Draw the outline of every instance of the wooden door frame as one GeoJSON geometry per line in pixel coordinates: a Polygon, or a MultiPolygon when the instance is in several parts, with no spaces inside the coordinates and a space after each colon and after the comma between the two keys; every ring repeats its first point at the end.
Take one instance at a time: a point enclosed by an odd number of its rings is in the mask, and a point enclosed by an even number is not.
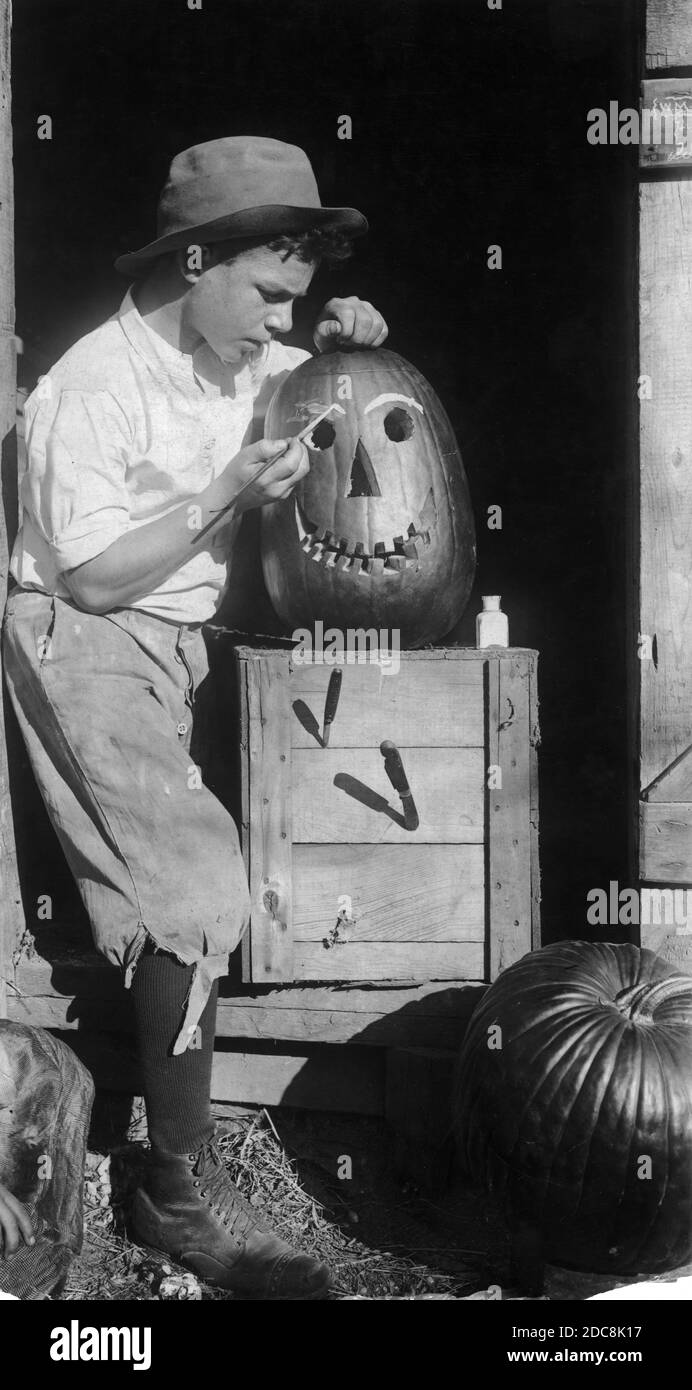
{"type": "MultiPolygon", "coordinates": [[[[15,290],[14,265],[13,151],[11,113],[11,0],[0,0],[0,438],[2,449],[2,505],[0,509],[0,606],[3,610],[7,591],[9,555],[17,523],[15,290]]],[[[10,978],[15,945],[23,933],[24,921],[17,869],[17,861],[9,780],[2,686],[0,682],[0,1018],[7,1015],[7,983],[10,978]]]]}
{"type": "MultiPolygon", "coordinates": [[[[635,609],[638,619],[635,689],[638,699],[638,845],[637,864],[639,885],[662,890],[692,886],[692,612],[692,323],[688,287],[692,272],[689,224],[692,219],[692,159],[659,147],[652,155],[643,145],[640,149],[639,224],[639,555],[635,609]]],[[[647,0],[642,109],[651,110],[662,98],[678,106],[687,100],[692,120],[692,11],[687,0],[647,0]]],[[[641,944],[655,949],[682,969],[692,972],[692,930],[670,922],[641,923],[641,944]]]]}

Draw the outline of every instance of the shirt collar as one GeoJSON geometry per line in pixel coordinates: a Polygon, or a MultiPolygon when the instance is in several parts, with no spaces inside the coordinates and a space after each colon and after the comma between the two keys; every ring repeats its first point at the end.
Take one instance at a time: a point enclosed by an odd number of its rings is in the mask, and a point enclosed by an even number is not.
{"type": "Polygon", "coordinates": [[[199,390],[207,393],[235,395],[246,380],[253,383],[265,367],[270,345],[247,357],[237,368],[225,363],[216,355],[208,344],[204,343],[192,354],[185,353],[174,347],[148,325],[139,313],[130,287],[126,293],[117,314],[122,329],[133,349],[151,365],[153,363],[179,381],[185,380],[189,386],[194,382],[199,390]]]}

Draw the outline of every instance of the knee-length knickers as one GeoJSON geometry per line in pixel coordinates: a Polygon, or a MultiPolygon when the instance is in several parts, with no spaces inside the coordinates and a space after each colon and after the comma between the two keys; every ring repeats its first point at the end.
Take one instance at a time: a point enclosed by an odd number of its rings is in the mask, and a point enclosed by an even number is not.
{"type": "Polygon", "coordinates": [[[215,979],[228,971],[229,958],[249,922],[249,893],[234,820],[204,783],[190,755],[195,691],[209,671],[201,626],[182,625],[130,608],[96,616],[61,598],[20,588],[9,595],[4,624],[4,659],[7,682],[41,794],[85,903],[97,948],[123,971],[127,986],[147,938],[196,969],[174,1052],[185,1051],[215,979]]]}

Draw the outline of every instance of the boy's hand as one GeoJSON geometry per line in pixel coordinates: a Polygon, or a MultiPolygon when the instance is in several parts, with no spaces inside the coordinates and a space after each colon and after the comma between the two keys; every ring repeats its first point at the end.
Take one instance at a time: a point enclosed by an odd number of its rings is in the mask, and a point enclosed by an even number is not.
{"type": "Polygon", "coordinates": [[[255,475],[262,464],[277,454],[282,454],[238,500],[237,513],[288,497],[294,488],[309,471],[310,462],[307,450],[301,440],[264,440],[240,450],[208,491],[215,492],[219,500],[219,507],[226,505],[255,475]]]}
{"type": "Polygon", "coordinates": [[[27,1245],[34,1245],[35,1241],[31,1220],[26,1208],[19,1202],[7,1188],[0,1184],[0,1254],[6,1259],[14,1255],[18,1249],[22,1238],[27,1245]]]}
{"type": "Polygon", "coordinates": [[[313,336],[316,347],[320,353],[342,346],[349,348],[379,348],[388,336],[388,327],[383,317],[370,303],[352,295],[346,298],[331,298],[320,312],[313,336]]]}

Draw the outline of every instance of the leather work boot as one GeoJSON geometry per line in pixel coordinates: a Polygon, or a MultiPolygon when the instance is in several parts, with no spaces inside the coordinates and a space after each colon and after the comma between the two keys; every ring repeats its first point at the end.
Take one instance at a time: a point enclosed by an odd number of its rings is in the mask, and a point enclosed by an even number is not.
{"type": "Polygon", "coordinates": [[[330,1279],[328,1267],[309,1256],[295,1253],[285,1242],[259,1221],[255,1212],[229,1178],[225,1164],[212,1138],[195,1153],[179,1155],[152,1148],[144,1184],[135,1194],[130,1219],[130,1236],[137,1242],[171,1256],[207,1282],[253,1298],[307,1300],[325,1296],[330,1279]]]}

